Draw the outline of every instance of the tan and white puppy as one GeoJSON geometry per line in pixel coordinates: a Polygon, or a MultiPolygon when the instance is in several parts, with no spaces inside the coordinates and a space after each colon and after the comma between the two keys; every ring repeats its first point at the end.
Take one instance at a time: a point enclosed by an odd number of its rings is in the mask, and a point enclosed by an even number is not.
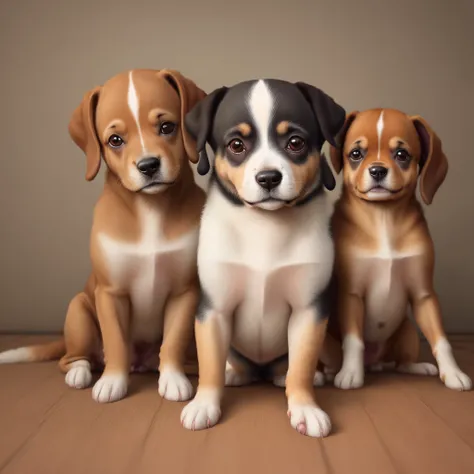
{"type": "Polygon", "coordinates": [[[332,226],[336,249],[335,277],[337,282],[339,327],[343,343],[343,365],[335,379],[335,385],[344,389],[361,387],[364,382],[365,366],[379,371],[385,363],[394,364],[399,372],[416,374],[435,375],[439,372],[433,364],[418,362],[419,350],[419,338],[415,327],[408,318],[407,309],[411,304],[415,320],[428,341],[438,364],[440,376],[447,387],[458,390],[470,390],[472,383],[468,376],[461,371],[454,358],[442,324],[440,306],[433,285],[434,259],[434,247],[421,206],[416,197],[416,188],[419,181],[421,197],[426,204],[431,203],[448,170],[448,163],[440,139],[421,116],[409,116],[394,109],[373,109],[348,115],[341,134],[343,147],[339,149],[331,147],[331,159],[336,173],[343,169],[343,190],[340,200],[336,203],[332,226]]]}
{"type": "Polygon", "coordinates": [[[0,363],[46,360],[61,357],[60,367],[66,374],[66,383],[73,388],[85,388],[92,383],[91,369],[95,363],[106,364],[103,373],[92,389],[93,398],[99,402],[113,402],[126,396],[130,370],[156,369],[159,350],[159,393],[168,400],[186,400],[192,396],[192,386],[182,370],[187,349],[192,337],[193,323],[199,296],[196,259],[200,216],[206,195],[195,183],[189,161],[197,162],[196,143],[183,127],[184,115],[206,94],[190,80],[173,70],[136,70],[123,72],[87,93],[73,115],[69,125],[70,135],[87,156],[86,180],[92,180],[98,173],[102,157],[108,167],[104,189],[95,207],[90,244],[92,272],[84,290],[72,299],[67,313],[64,330],[64,340],[48,345],[16,349],[0,354],[0,363]]]}
{"type": "MultiPolygon", "coordinates": [[[[311,436],[327,436],[331,427],[329,418],[315,401],[313,385],[320,383],[320,377],[314,375],[324,342],[328,313],[326,292],[333,268],[333,246],[329,228],[330,210],[323,187],[333,190],[335,183],[328,164],[319,156],[324,140],[332,141],[344,122],[345,111],[322,91],[310,85],[276,80],[255,80],[216,90],[194,108],[186,118],[186,127],[197,140],[197,148],[203,153],[207,141],[215,152],[214,170],[201,224],[198,258],[198,267],[202,290],[202,299],[195,327],[199,366],[199,388],[193,401],[184,408],[181,417],[184,428],[198,430],[211,427],[218,422],[224,385],[244,385],[262,377],[286,388],[290,424],[301,433],[311,436]]],[[[202,154],[199,169],[205,173],[210,167],[202,154]]]]}

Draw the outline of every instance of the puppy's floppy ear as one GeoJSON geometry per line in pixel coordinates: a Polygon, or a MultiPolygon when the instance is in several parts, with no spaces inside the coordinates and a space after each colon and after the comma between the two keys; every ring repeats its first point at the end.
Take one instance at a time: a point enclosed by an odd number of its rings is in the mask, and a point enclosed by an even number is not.
{"type": "Polygon", "coordinates": [[[323,152],[321,155],[321,162],[320,166],[321,178],[323,184],[325,188],[329,190],[333,190],[336,186],[336,182],[332,172],[330,168],[326,157],[323,152]]]}
{"type": "Polygon", "coordinates": [[[193,163],[197,163],[198,159],[199,159],[194,138],[186,129],[185,125],[185,116],[199,101],[205,98],[207,94],[201,89],[191,80],[185,77],[178,71],[170,69],[166,69],[159,72],[177,91],[181,100],[181,124],[184,146],[189,159],[193,163]]]}
{"type": "MultiPolygon", "coordinates": [[[[336,146],[335,138],[344,123],[345,115],[345,111],[343,107],[338,104],[328,95],[318,88],[303,82],[297,82],[296,85],[303,94],[311,106],[318,122],[324,139],[334,146],[336,146]]],[[[320,142],[319,147],[321,148],[324,142],[320,142]]]]}
{"type": "Polygon", "coordinates": [[[95,87],[84,95],[81,103],[74,111],[68,126],[68,130],[71,137],[76,144],[86,155],[87,162],[86,173],[86,180],[90,181],[94,179],[100,169],[101,159],[101,149],[95,126],[95,114],[100,93],[102,87],[95,87]]]}
{"type": "Polygon", "coordinates": [[[343,148],[346,135],[352,123],[356,117],[359,113],[359,111],[354,111],[347,115],[343,126],[336,138],[337,146],[330,145],[329,149],[330,153],[330,157],[333,168],[337,175],[339,174],[343,166],[343,148]]]}
{"type": "Polygon", "coordinates": [[[210,166],[206,150],[206,143],[209,139],[213,124],[215,114],[218,106],[227,92],[228,88],[224,86],[215,90],[211,93],[203,100],[198,103],[185,117],[185,126],[188,132],[196,141],[196,147],[199,154],[199,164],[197,170],[200,175],[205,175],[209,172],[210,166]]]}
{"type": "Polygon", "coordinates": [[[420,160],[419,164],[420,168],[420,193],[425,204],[431,204],[438,189],[444,181],[448,171],[448,161],[442,149],[442,144],[440,139],[437,135],[424,119],[420,116],[416,115],[410,117],[417,131],[419,137],[421,148],[420,160]]]}

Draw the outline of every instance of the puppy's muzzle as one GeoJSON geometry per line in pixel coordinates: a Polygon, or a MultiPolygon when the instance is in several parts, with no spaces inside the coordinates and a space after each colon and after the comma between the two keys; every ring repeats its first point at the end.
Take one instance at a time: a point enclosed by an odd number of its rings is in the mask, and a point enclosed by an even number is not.
{"type": "Polygon", "coordinates": [[[136,165],[139,171],[147,177],[151,177],[157,173],[160,167],[160,159],[156,157],[149,157],[140,160],[136,165]]]}
{"type": "Polygon", "coordinates": [[[388,170],[386,167],[377,165],[375,166],[371,166],[368,170],[370,175],[375,181],[379,182],[383,180],[387,175],[388,174],[388,170]]]}
{"type": "Polygon", "coordinates": [[[279,186],[282,181],[283,177],[281,172],[277,170],[263,170],[258,173],[255,177],[257,183],[265,190],[270,191],[274,189],[279,186]]]}

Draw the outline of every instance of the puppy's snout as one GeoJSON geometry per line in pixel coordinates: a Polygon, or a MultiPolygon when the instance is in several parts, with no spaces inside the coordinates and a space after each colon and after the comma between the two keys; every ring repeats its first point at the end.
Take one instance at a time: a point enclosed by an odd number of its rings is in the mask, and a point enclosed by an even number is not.
{"type": "Polygon", "coordinates": [[[388,173],[388,169],[386,167],[376,165],[378,166],[371,166],[368,171],[369,171],[370,176],[376,180],[377,181],[381,181],[386,177],[388,173]]]}
{"type": "Polygon", "coordinates": [[[142,159],[137,163],[137,167],[140,172],[145,175],[149,177],[153,176],[159,169],[160,167],[160,160],[156,157],[150,157],[142,159]]]}
{"type": "Polygon", "coordinates": [[[258,172],[255,178],[257,182],[260,186],[268,191],[270,191],[275,188],[278,187],[281,182],[283,177],[281,172],[277,170],[265,170],[258,172]]]}

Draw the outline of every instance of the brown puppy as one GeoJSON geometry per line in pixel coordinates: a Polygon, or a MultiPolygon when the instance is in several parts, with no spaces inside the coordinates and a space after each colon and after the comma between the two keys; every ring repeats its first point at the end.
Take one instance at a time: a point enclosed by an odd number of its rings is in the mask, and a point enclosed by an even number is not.
{"type": "Polygon", "coordinates": [[[61,356],[60,367],[66,374],[66,383],[71,387],[84,388],[91,384],[91,365],[97,362],[106,364],[103,373],[93,389],[93,398],[100,402],[111,402],[123,398],[127,391],[129,369],[143,370],[156,365],[158,349],[160,353],[159,393],[167,399],[184,400],[192,397],[192,387],[184,374],[183,366],[186,351],[190,342],[199,293],[196,263],[199,221],[206,194],[196,185],[188,160],[197,162],[196,144],[183,127],[184,115],[206,94],[191,81],[174,70],[131,70],[118,75],[87,93],[73,115],[69,125],[71,137],[87,156],[86,180],[92,180],[98,173],[102,156],[108,168],[104,189],[95,208],[90,245],[92,272],[84,290],[73,298],[68,309],[64,330],[64,340],[50,345],[17,349],[0,354],[0,362],[13,362],[47,360],[61,356]]]}
{"type": "Polygon", "coordinates": [[[398,371],[407,373],[433,375],[438,373],[436,367],[427,363],[418,363],[419,341],[416,329],[407,317],[407,306],[411,304],[416,322],[429,342],[439,367],[440,376],[446,386],[459,390],[469,390],[472,386],[470,378],[460,370],[453,356],[442,325],[439,302],[433,287],[434,247],[422,209],[415,195],[418,178],[422,199],[429,205],[447,173],[448,163],[439,138],[421,116],[409,116],[394,109],[375,109],[348,114],[342,133],[343,148],[330,148],[332,164],[336,172],[344,169],[343,193],[336,206],[332,221],[336,250],[335,273],[338,289],[338,318],[343,344],[343,365],[335,379],[335,385],[346,390],[363,386],[365,365],[380,370],[385,362],[395,363],[398,371]]]}

